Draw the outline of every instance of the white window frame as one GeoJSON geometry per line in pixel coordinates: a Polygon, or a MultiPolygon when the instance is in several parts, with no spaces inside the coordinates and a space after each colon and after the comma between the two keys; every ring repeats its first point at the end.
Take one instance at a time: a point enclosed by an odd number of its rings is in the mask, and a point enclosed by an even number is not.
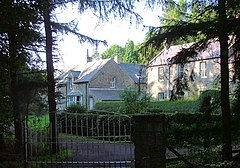
{"type": "Polygon", "coordinates": [[[184,64],[178,64],[178,77],[181,81],[184,77],[184,64]]]}
{"type": "Polygon", "coordinates": [[[81,96],[76,96],[76,104],[82,105],[83,103],[83,96],[81,95],[79,95],[81,96]],[[78,98],[78,97],[79,97],[79,101],[78,98]]]}
{"type": "Polygon", "coordinates": [[[158,100],[160,100],[160,101],[165,99],[165,93],[163,92],[159,92],[158,95],[158,100]]]}
{"type": "Polygon", "coordinates": [[[116,88],[116,77],[113,77],[111,83],[111,87],[109,88],[116,88]]]}
{"type": "Polygon", "coordinates": [[[75,96],[71,95],[72,96],[67,96],[67,107],[72,106],[70,105],[78,104],[82,105],[83,103],[83,97],[81,94],[79,97],[79,101],[77,101],[77,97],[79,96],[75,96]]]}
{"type": "Polygon", "coordinates": [[[200,77],[203,78],[207,78],[206,66],[206,62],[200,62],[200,77]]]}
{"type": "Polygon", "coordinates": [[[69,90],[72,90],[72,78],[69,78],[68,81],[68,86],[69,90]]]}
{"type": "Polygon", "coordinates": [[[164,67],[158,67],[158,81],[164,81],[164,67]]]}

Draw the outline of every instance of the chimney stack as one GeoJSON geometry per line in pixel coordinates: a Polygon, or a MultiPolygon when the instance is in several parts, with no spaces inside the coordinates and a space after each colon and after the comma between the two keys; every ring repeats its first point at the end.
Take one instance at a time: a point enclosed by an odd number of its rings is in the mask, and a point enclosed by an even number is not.
{"type": "Polygon", "coordinates": [[[89,50],[87,48],[87,63],[90,62],[92,62],[93,59],[91,59],[93,58],[89,56],[89,50]]]}
{"type": "Polygon", "coordinates": [[[114,61],[118,64],[120,64],[121,60],[119,56],[115,56],[114,59],[114,61]]]}

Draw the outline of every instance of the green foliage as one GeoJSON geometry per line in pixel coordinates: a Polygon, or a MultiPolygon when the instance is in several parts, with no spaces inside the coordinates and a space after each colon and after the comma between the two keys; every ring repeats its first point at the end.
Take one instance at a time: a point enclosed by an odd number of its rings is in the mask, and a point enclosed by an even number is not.
{"type": "Polygon", "coordinates": [[[47,113],[46,115],[36,116],[37,115],[32,115],[28,117],[28,127],[33,130],[36,131],[46,131],[50,124],[49,116],[47,113]]]}
{"type": "Polygon", "coordinates": [[[149,103],[149,108],[157,109],[161,109],[164,113],[176,113],[174,112],[183,113],[194,113],[198,111],[198,104],[196,100],[183,100],[171,101],[168,100],[164,101],[153,101],[149,103]]]}
{"type": "Polygon", "coordinates": [[[203,136],[205,131],[209,131],[211,135],[211,144],[214,145],[219,145],[221,125],[221,116],[216,115],[212,116],[211,117],[210,122],[204,122],[206,121],[205,116],[201,113],[167,113],[166,116],[166,130],[168,141],[169,144],[174,147],[187,147],[186,144],[191,144],[191,146],[203,146],[203,136]]]}
{"type": "Polygon", "coordinates": [[[174,162],[167,163],[167,168],[186,168],[186,164],[181,161],[177,161],[177,162],[172,163],[174,162]]]}
{"type": "Polygon", "coordinates": [[[132,63],[139,63],[139,62],[138,58],[139,60],[138,54],[136,50],[136,48],[133,41],[129,40],[125,45],[125,52],[123,58],[122,56],[122,60],[123,62],[132,63]]]}
{"type": "MultiPolygon", "coordinates": [[[[168,101],[147,101],[147,111],[151,113],[163,113],[161,112],[168,113],[173,113],[177,112],[182,113],[193,113],[197,112],[199,108],[199,104],[198,101],[194,100],[186,100],[170,101],[166,100],[168,101]]],[[[125,108],[125,102],[121,101],[107,101],[105,102],[100,102],[96,103],[95,108],[97,110],[103,110],[111,112],[124,112],[125,108]]],[[[145,106],[146,108],[146,104],[144,102],[145,106]]]]}
{"type": "Polygon", "coordinates": [[[74,104],[70,105],[70,106],[66,108],[66,112],[71,113],[86,113],[87,112],[87,108],[86,107],[79,104],[74,104]]]}
{"type": "Polygon", "coordinates": [[[164,26],[170,26],[174,25],[179,22],[184,21],[188,20],[187,19],[188,14],[187,13],[187,1],[185,0],[179,0],[179,2],[178,4],[171,0],[170,0],[168,5],[166,7],[163,12],[163,19],[161,20],[161,24],[164,26]]]}
{"type": "Polygon", "coordinates": [[[130,127],[130,122],[131,118],[127,115],[125,115],[117,113],[113,113],[98,111],[91,111],[93,112],[83,113],[64,113],[58,114],[57,118],[58,124],[62,127],[60,128],[61,132],[62,133],[74,135],[87,136],[92,136],[100,140],[110,139],[111,140],[122,140],[122,138],[127,138],[123,136],[121,137],[117,136],[120,135],[130,135],[131,128],[130,127]],[[80,127],[84,128],[85,129],[79,129],[80,127]],[[107,136],[105,135],[110,134],[112,135],[107,136]],[[111,128],[111,130],[108,129],[111,128]]]}
{"type": "Polygon", "coordinates": [[[116,45],[113,45],[108,49],[101,54],[101,58],[103,59],[110,58],[114,58],[116,56],[120,57],[121,59],[124,55],[125,51],[124,47],[122,47],[118,45],[114,44],[116,45]]]}
{"type": "Polygon", "coordinates": [[[198,147],[193,147],[193,146],[189,149],[189,153],[187,157],[188,160],[191,160],[192,164],[193,162],[196,167],[203,167],[201,166],[207,167],[207,165],[221,161],[220,153],[221,151],[221,146],[219,145],[220,146],[204,149],[202,149],[198,147]]]}
{"type": "MultiPolygon", "coordinates": [[[[139,63],[146,64],[150,62],[163,48],[163,46],[162,46],[158,48],[154,48],[151,46],[146,47],[142,44],[139,44],[135,46],[136,50],[138,54],[138,57],[139,63]]],[[[150,37],[151,39],[151,34],[147,34],[144,41],[147,41],[150,37]]]]}
{"type": "Polygon", "coordinates": [[[19,159],[13,158],[8,158],[5,160],[1,161],[0,166],[0,168],[24,168],[24,161],[19,159]]]}
{"type": "Polygon", "coordinates": [[[121,95],[120,95],[124,102],[124,110],[125,112],[130,114],[134,114],[139,112],[139,101],[138,103],[139,93],[137,91],[131,90],[126,90],[122,92],[121,95]]]}
{"type": "Polygon", "coordinates": [[[238,168],[240,166],[234,166],[234,162],[230,161],[225,161],[223,162],[219,161],[214,163],[208,164],[206,164],[205,167],[208,168],[220,168],[231,167],[236,168],[234,167],[238,168]]]}
{"type": "Polygon", "coordinates": [[[115,44],[116,45],[113,45],[105,51],[102,53],[101,58],[104,59],[109,58],[113,58],[116,56],[118,56],[121,60],[122,62],[131,63],[146,63],[150,60],[146,60],[144,55],[145,55],[141,50],[141,45],[135,45],[133,41],[131,40],[130,40],[126,42],[126,43],[123,47],[115,44]]]}
{"type": "Polygon", "coordinates": [[[29,163],[33,163],[31,164],[35,165],[34,161],[49,162],[54,162],[63,161],[68,158],[69,158],[74,154],[74,150],[69,149],[65,149],[63,148],[59,150],[60,151],[55,154],[52,154],[51,151],[49,144],[48,146],[44,146],[38,150],[38,153],[33,157],[31,157],[31,162],[29,163]]]}
{"type": "Polygon", "coordinates": [[[125,113],[132,114],[142,113],[146,113],[147,112],[148,104],[150,101],[150,96],[146,94],[141,94],[137,92],[139,91],[133,90],[124,90],[121,94],[120,96],[122,97],[124,104],[124,109],[125,113]]]}
{"type": "Polygon", "coordinates": [[[102,101],[104,102],[99,102],[95,104],[95,109],[98,110],[102,110],[112,112],[117,112],[122,111],[124,104],[124,102],[122,101],[102,101]]]}
{"type": "Polygon", "coordinates": [[[199,105],[199,110],[197,111],[204,113],[212,113],[215,109],[215,112],[218,112],[219,114],[220,102],[220,92],[217,90],[205,90],[207,91],[203,91],[200,96],[198,101],[199,105]]]}

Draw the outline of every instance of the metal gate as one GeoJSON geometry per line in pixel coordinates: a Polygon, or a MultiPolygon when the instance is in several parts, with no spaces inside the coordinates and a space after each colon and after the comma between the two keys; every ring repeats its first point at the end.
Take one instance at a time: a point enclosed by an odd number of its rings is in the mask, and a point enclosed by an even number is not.
{"type": "Polygon", "coordinates": [[[51,132],[52,132],[48,114],[37,117],[35,116],[29,116],[25,125],[25,133],[26,165],[29,167],[131,167],[132,163],[134,160],[134,146],[131,139],[131,118],[127,116],[114,113],[105,112],[101,112],[90,112],[86,114],[69,113],[59,112],[56,115],[57,149],[57,153],[52,152],[51,132]]]}

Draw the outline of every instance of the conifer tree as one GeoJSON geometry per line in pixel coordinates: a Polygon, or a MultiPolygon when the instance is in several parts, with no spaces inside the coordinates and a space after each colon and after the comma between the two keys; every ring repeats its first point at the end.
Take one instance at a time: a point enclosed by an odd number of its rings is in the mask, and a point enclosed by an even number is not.
{"type": "Polygon", "coordinates": [[[229,35],[235,35],[239,30],[239,20],[235,18],[238,10],[239,10],[240,2],[236,0],[230,1],[223,0],[207,1],[202,1],[194,0],[190,2],[190,6],[198,5],[198,14],[194,13],[194,17],[190,17],[191,21],[184,22],[179,22],[172,26],[162,27],[152,28],[150,33],[154,35],[145,43],[145,46],[153,46],[157,48],[161,46],[164,41],[170,43],[175,41],[178,39],[182,39],[186,38],[190,36],[197,36],[201,33],[201,38],[197,39],[197,40],[193,45],[188,48],[181,51],[172,59],[172,63],[185,63],[188,59],[193,58],[197,55],[197,52],[204,50],[208,45],[211,40],[218,40],[220,44],[221,73],[221,97],[222,119],[222,138],[223,150],[222,148],[223,156],[222,160],[231,160],[232,156],[231,150],[231,117],[229,97],[229,79],[228,56],[228,49],[229,45],[228,40],[229,35]]]}

